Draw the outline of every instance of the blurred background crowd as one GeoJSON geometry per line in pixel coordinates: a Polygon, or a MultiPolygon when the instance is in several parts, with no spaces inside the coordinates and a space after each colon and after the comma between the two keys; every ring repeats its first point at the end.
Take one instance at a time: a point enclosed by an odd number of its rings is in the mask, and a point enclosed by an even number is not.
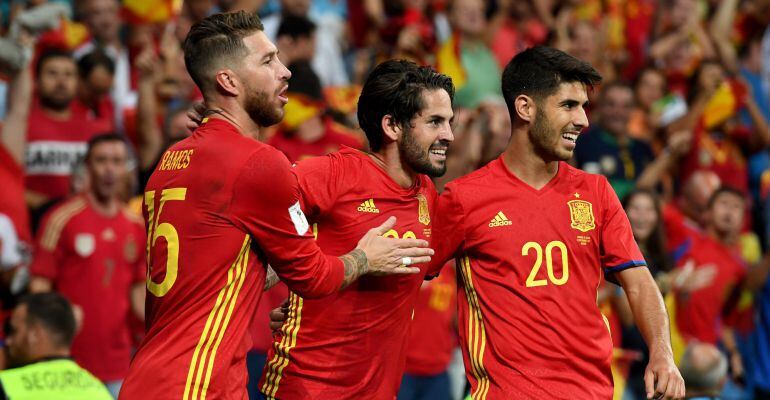
{"type": "MultiPolygon", "coordinates": [[[[28,292],[58,291],[72,303],[77,327],[71,356],[116,394],[143,329],[146,240],[141,213],[143,187],[166,147],[188,136],[186,112],[201,96],[185,69],[180,45],[191,25],[216,11],[259,10],[267,35],[280,50],[279,58],[292,71],[285,121],[260,133],[260,139],[278,148],[293,162],[349,147],[366,149],[365,136],[357,129],[356,102],[360,86],[373,66],[388,58],[405,58],[452,76],[456,88],[454,136],[446,176],[436,180],[438,188],[496,158],[507,143],[511,128],[500,87],[501,70],[514,55],[532,45],[551,45],[590,63],[604,76],[603,84],[590,92],[589,127],[578,140],[573,164],[586,171],[607,176],[625,207],[636,238],[665,299],[670,314],[675,355],[691,395],[739,399],[770,399],[770,124],[770,0],[75,0],[14,0],[0,2],[0,254],[3,319],[9,320],[19,297],[28,292]]],[[[399,399],[461,398],[465,385],[455,334],[456,282],[451,264],[437,280],[424,283],[415,312],[406,371],[399,399]]],[[[647,352],[622,290],[609,282],[598,289],[597,300],[613,336],[616,399],[644,399],[643,377],[647,352]]],[[[248,358],[249,373],[258,378],[271,339],[267,314],[287,297],[281,285],[267,293],[253,322],[254,347],[248,358]]],[[[7,368],[33,361],[18,350],[0,358],[0,366],[7,368]]],[[[16,329],[6,329],[7,346],[35,346],[16,329]]]]}

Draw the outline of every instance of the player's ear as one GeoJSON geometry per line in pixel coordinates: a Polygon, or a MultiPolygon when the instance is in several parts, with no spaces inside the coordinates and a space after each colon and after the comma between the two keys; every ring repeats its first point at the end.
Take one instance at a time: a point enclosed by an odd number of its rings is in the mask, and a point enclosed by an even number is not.
{"type": "Polygon", "coordinates": [[[519,119],[528,122],[532,122],[536,113],[536,107],[537,107],[533,98],[529,96],[523,94],[518,96],[517,96],[514,102],[514,111],[517,115],[519,119]]]}
{"type": "Polygon", "coordinates": [[[227,69],[218,70],[215,76],[216,82],[217,90],[224,94],[229,95],[234,97],[239,95],[241,90],[241,83],[236,75],[233,70],[227,69]]]}
{"type": "Polygon", "coordinates": [[[391,141],[396,141],[400,138],[402,131],[401,125],[396,122],[392,116],[388,114],[383,117],[381,121],[381,126],[382,130],[387,138],[391,141]]]}

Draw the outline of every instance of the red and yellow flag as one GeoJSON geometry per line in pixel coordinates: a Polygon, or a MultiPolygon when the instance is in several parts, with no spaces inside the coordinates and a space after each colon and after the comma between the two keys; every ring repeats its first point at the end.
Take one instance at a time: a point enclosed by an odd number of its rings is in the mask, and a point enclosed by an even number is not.
{"type": "Polygon", "coordinates": [[[123,7],[129,20],[134,23],[153,23],[169,21],[179,14],[181,10],[183,2],[182,0],[123,0],[123,7]]]}
{"type": "Polygon", "coordinates": [[[441,45],[436,56],[436,67],[437,71],[451,77],[457,91],[466,84],[467,78],[467,74],[461,62],[460,41],[459,34],[455,33],[445,42],[441,45]]]}
{"type": "Polygon", "coordinates": [[[284,117],[281,123],[281,127],[286,130],[291,131],[295,130],[304,122],[320,114],[324,111],[324,106],[323,102],[311,99],[308,97],[301,94],[289,92],[289,101],[284,107],[285,112],[284,117]]]}

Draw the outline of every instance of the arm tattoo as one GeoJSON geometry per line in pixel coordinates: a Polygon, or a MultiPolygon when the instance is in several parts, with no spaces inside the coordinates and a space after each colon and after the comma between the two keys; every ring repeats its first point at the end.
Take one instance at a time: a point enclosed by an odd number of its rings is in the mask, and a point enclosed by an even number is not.
{"type": "Polygon", "coordinates": [[[353,282],[360,276],[368,272],[368,260],[363,250],[359,249],[356,249],[340,257],[344,266],[344,279],[341,288],[344,288],[353,282]]]}
{"type": "Polygon", "coordinates": [[[267,291],[268,290],[277,284],[280,280],[280,279],[276,273],[269,264],[267,268],[266,278],[264,286],[263,291],[267,291]]]}

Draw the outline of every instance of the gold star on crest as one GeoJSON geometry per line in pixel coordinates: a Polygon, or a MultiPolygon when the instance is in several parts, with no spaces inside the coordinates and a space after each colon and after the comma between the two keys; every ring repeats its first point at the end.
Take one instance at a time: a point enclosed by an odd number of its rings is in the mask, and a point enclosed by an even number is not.
{"type": "Polygon", "coordinates": [[[580,198],[580,194],[576,192],[577,193],[574,193],[575,198],[580,198]]]}

